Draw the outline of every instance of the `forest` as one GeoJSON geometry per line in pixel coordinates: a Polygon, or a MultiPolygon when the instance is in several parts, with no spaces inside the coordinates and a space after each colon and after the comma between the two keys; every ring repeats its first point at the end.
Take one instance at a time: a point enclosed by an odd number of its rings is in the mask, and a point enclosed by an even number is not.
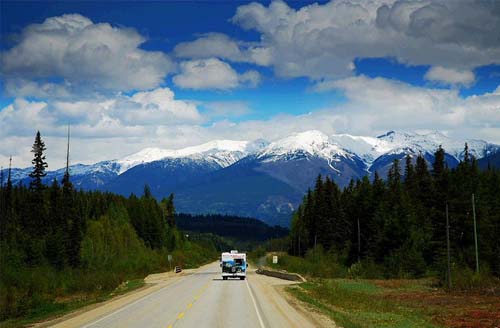
{"type": "Polygon", "coordinates": [[[199,232],[204,233],[213,233],[219,236],[225,237],[240,241],[246,241],[261,242],[275,238],[281,238],[288,235],[289,230],[279,226],[272,227],[257,219],[226,215],[213,214],[205,215],[177,214],[175,218],[177,226],[182,230],[199,232]]]}
{"type": "Polygon", "coordinates": [[[56,310],[67,305],[59,300],[70,299],[75,295],[80,295],[80,300],[94,299],[113,290],[128,280],[142,278],[152,272],[166,271],[173,265],[191,267],[215,260],[219,254],[220,242],[216,236],[196,235],[193,241],[176,227],[173,195],[158,201],[152,197],[149,187],[145,186],[143,196],[132,195],[127,198],[109,193],[78,191],[73,187],[68,168],[61,182],[54,180],[50,187],[42,184],[47,164],[44,154],[46,147],[38,131],[33,146],[33,169],[29,186],[12,185],[10,174],[6,177],[2,177],[0,187],[0,321],[21,316],[37,316],[39,312],[56,310]],[[168,263],[167,254],[173,255],[173,263],[168,263]]]}
{"type": "Polygon", "coordinates": [[[475,158],[470,154],[465,144],[464,157],[457,167],[449,168],[445,161],[445,150],[440,147],[434,154],[435,160],[429,165],[421,154],[406,157],[402,163],[395,159],[385,181],[375,173],[373,181],[367,177],[351,183],[342,190],[329,178],[318,177],[313,190],[309,190],[293,217],[288,250],[289,255],[309,256],[314,249],[333,258],[330,266],[340,265],[367,278],[377,278],[438,276],[443,284],[448,280],[448,276],[459,278],[462,274],[478,271],[485,275],[500,276],[500,171],[489,166],[484,170],[479,169],[475,158]],[[449,259],[451,275],[447,275],[447,211],[449,223],[449,259]]]}

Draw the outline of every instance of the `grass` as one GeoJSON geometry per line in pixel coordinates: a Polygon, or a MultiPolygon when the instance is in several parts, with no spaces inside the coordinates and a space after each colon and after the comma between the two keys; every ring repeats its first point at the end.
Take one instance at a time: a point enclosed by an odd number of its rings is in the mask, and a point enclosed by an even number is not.
{"type": "Polygon", "coordinates": [[[379,279],[384,276],[381,266],[369,262],[362,262],[347,269],[338,264],[338,259],[333,254],[318,249],[308,251],[304,258],[280,253],[277,265],[272,263],[270,253],[266,257],[266,265],[271,268],[282,269],[304,275],[310,282],[287,288],[289,292],[299,299],[311,305],[327,315],[343,327],[452,327],[500,327],[500,280],[486,271],[477,274],[469,269],[454,268],[452,273],[453,281],[453,290],[444,289],[438,277],[430,277],[418,279],[379,279]]]}
{"type": "Polygon", "coordinates": [[[326,279],[319,279],[293,287],[289,287],[288,291],[299,299],[313,306],[330,317],[338,324],[346,328],[371,327],[438,327],[426,317],[424,312],[419,309],[408,307],[386,296],[386,289],[366,280],[326,279]]]}
{"type": "Polygon", "coordinates": [[[450,292],[435,287],[437,282],[432,279],[402,279],[376,280],[322,279],[314,278],[308,282],[288,288],[289,292],[300,300],[309,304],[330,317],[337,323],[345,328],[358,327],[486,327],[500,327],[500,298],[497,290],[454,291],[450,292]]]}
{"type": "Polygon", "coordinates": [[[7,328],[22,327],[37,322],[58,317],[86,306],[97,303],[103,302],[119,295],[125,294],[141,287],[145,284],[143,279],[135,279],[124,282],[113,291],[106,293],[101,293],[74,295],[69,298],[60,299],[50,303],[45,303],[28,313],[25,317],[17,319],[12,319],[0,322],[0,328],[7,328]]]}

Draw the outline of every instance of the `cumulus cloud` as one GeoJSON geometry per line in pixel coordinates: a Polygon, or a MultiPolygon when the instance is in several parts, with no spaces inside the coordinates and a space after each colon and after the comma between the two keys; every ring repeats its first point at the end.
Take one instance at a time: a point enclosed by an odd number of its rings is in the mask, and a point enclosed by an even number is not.
{"type": "MultiPolygon", "coordinates": [[[[78,145],[91,144],[97,148],[90,152],[95,155],[98,149],[102,150],[96,158],[91,157],[89,152],[76,155],[78,160],[86,162],[90,160],[106,158],[116,153],[131,152],[125,147],[121,149],[115,149],[120,142],[127,140],[124,144],[133,144],[142,139],[145,145],[151,136],[155,136],[160,127],[170,128],[186,124],[191,125],[196,125],[201,123],[205,120],[199,112],[195,104],[191,102],[175,99],[173,92],[167,88],[159,88],[150,91],[138,92],[130,96],[122,95],[107,99],[87,101],[77,100],[67,100],[29,101],[22,98],[15,99],[13,103],[0,110],[0,137],[2,141],[0,152],[1,156],[16,155],[26,158],[30,156],[29,151],[24,154],[24,148],[16,149],[14,140],[23,140],[28,148],[32,143],[32,136],[36,130],[40,130],[46,138],[59,144],[60,139],[64,139],[65,127],[70,122],[72,126],[72,133],[78,145]]],[[[48,146],[50,156],[54,156],[56,150],[48,146]]],[[[63,157],[58,157],[56,162],[60,164],[63,157]]],[[[22,164],[27,166],[29,161],[22,164]]]]}
{"type": "Polygon", "coordinates": [[[65,125],[68,120],[72,122],[74,147],[80,150],[72,155],[74,162],[92,163],[96,161],[121,157],[147,147],[179,148],[198,144],[215,139],[253,139],[264,138],[272,141],[295,132],[317,129],[327,133],[345,133],[374,136],[390,130],[426,131],[437,130],[446,132],[452,138],[478,138],[500,144],[500,89],[483,95],[462,98],[456,89],[448,90],[415,86],[388,79],[359,76],[332,81],[322,87],[336,90],[345,94],[346,102],[330,107],[320,108],[313,112],[301,115],[281,114],[266,120],[248,120],[235,122],[231,120],[235,113],[246,113],[246,103],[226,102],[204,103],[203,107],[208,110],[203,114],[197,113],[195,104],[175,99],[171,90],[161,89],[95,102],[31,102],[19,99],[0,112],[0,135],[2,142],[0,149],[0,164],[8,163],[3,160],[11,154],[15,156],[16,166],[28,166],[30,158],[29,147],[32,143],[35,129],[40,128],[46,139],[51,168],[64,166],[65,125]]]}
{"type": "Polygon", "coordinates": [[[269,65],[270,61],[270,55],[267,49],[258,46],[253,42],[237,41],[222,33],[207,33],[193,41],[182,42],[176,45],[174,52],[177,57],[196,59],[201,59],[214,57],[226,59],[235,62],[245,62],[254,63],[258,65],[265,66],[269,65]]]}
{"type": "Polygon", "coordinates": [[[141,50],[139,46],[147,40],[135,30],[130,28],[115,27],[107,23],[95,23],[80,14],[67,14],[61,16],[47,18],[42,24],[31,24],[23,29],[18,41],[13,47],[3,52],[1,58],[2,73],[7,80],[15,80],[7,83],[7,92],[14,96],[25,96],[29,93],[38,96],[47,94],[53,96],[61,93],[78,92],[82,90],[120,90],[147,89],[157,87],[174,65],[163,52],[141,50]],[[46,80],[64,80],[60,86],[55,87],[46,80]],[[37,81],[44,87],[39,92],[31,85],[37,81]],[[24,85],[18,90],[19,83],[24,85]],[[26,84],[21,81],[32,81],[26,84]],[[57,92],[51,92],[55,88],[57,92]]]}
{"type": "Polygon", "coordinates": [[[471,71],[462,71],[446,68],[440,66],[436,66],[430,68],[427,72],[424,77],[427,80],[443,84],[454,85],[461,85],[468,86],[472,84],[475,80],[475,74],[471,71]]]}
{"type": "Polygon", "coordinates": [[[239,75],[229,64],[216,58],[210,58],[208,59],[201,59],[181,62],[180,67],[180,74],[173,77],[173,82],[178,86],[182,88],[197,89],[219,89],[217,90],[232,89],[241,86],[246,86],[255,87],[260,81],[260,75],[257,71],[251,70],[239,75]]]}
{"type": "MultiPolygon", "coordinates": [[[[500,63],[500,41],[497,37],[500,26],[500,3],[495,1],[489,2],[477,0],[453,1],[433,0],[413,2],[401,0],[345,1],[332,1],[325,4],[314,4],[305,6],[297,10],[290,8],[285,2],[277,0],[270,3],[267,7],[259,3],[251,3],[239,7],[231,21],[245,29],[257,31],[261,36],[261,41],[256,47],[262,53],[266,54],[266,64],[273,66],[277,75],[284,77],[297,77],[304,76],[316,80],[348,77],[353,73],[353,61],[357,58],[392,57],[403,63],[414,65],[432,65],[462,71],[489,64],[500,63]]],[[[227,59],[234,60],[234,55],[228,53],[227,59]]],[[[251,61],[250,56],[246,56],[246,61],[251,61]]]]}

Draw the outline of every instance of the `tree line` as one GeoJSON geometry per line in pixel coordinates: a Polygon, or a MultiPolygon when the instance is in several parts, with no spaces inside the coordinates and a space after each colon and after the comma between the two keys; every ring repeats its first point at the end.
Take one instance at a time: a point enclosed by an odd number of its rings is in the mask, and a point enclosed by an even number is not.
{"type": "Polygon", "coordinates": [[[173,195],[158,201],[152,196],[149,186],[145,186],[143,195],[126,197],[95,191],[79,191],[73,187],[68,166],[61,182],[54,180],[49,186],[42,183],[47,165],[45,155],[46,147],[38,131],[32,148],[33,158],[29,185],[12,185],[10,168],[7,175],[0,180],[0,320],[26,314],[62,295],[78,291],[92,292],[106,290],[111,290],[129,278],[168,268],[167,254],[174,254],[175,264],[196,265],[188,261],[206,261],[217,257],[218,250],[205,242],[199,245],[189,241],[176,227],[173,195]]]}
{"type": "Polygon", "coordinates": [[[239,241],[251,241],[260,242],[275,238],[281,238],[288,235],[289,230],[279,226],[272,227],[257,219],[227,215],[216,214],[202,215],[181,214],[181,213],[176,215],[176,222],[179,228],[183,230],[205,233],[212,233],[224,237],[235,239],[239,241]]]}
{"type": "Polygon", "coordinates": [[[491,167],[479,171],[476,159],[470,155],[466,144],[463,159],[456,168],[449,168],[445,161],[445,150],[441,147],[434,153],[434,161],[430,166],[422,155],[407,155],[403,163],[395,159],[385,182],[376,172],[372,181],[367,177],[350,183],[346,188],[340,189],[332,179],[318,176],[313,190],[309,190],[293,217],[291,226],[289,254],[303,256],[316,246],[335,255],[339,261],[348,266],[358,262],[376,269],[386,277],[402,276],[417,277],[432,273],[445,277],[447,265],[446,218],[446,207],[448,207],[450,251],[453,268],[469,268],[476,270],[475,256],[474,225],[472,198],[474,193],[477,222],[477,234],[480,269],[500,277],[500,171],[491,167]]]}

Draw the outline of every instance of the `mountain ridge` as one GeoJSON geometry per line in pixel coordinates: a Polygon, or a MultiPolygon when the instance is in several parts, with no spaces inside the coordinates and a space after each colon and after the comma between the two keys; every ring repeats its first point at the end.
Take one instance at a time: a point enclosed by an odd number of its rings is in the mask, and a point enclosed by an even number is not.
{"type": "MultiPolygon", "coordinates": [[[[159,199],[171,193],[176,194],[176,203],[182,212],[197,214],[219,213],[243,216],[252,216],[271,224],[288,225],[292,213],[319,173],[329,177],[341,187],[348,185],[351,180],[373,175],[377,171],[383,178],[396,158],[401,160],[407,155],[416,156],[421,152],[429,163],[433,161],[434,153],[440,145],[445,149],[448,166],[455,167],[463,157],[464,144],[468,143],[470,153],[483,162],[486,157],[500,153],[500,146],[481,140],[454,140],[439,132],[433,132],[425,134],[391,131],[376,137],[356,136],[345,134],[327,135],[317,130],[303,131],[272,142],[259,139],[254,141],[236,140],[216,140],[199,145],[176,150],[148,148],[116,160],[102,161],[91,165],[77,164],[70,166],[71,179],[76,188],[109,191],[127,196],[132,193],[141,195],[145,183],[149,185],[153,194],[159,199]]],[[[13,183],[28,183],[30,168],[13,170],[13,183]]],[[[48,172],[43,182],[49,183],[54,179],[61,179],[66,169],[60,169],[48,172]]]]}

